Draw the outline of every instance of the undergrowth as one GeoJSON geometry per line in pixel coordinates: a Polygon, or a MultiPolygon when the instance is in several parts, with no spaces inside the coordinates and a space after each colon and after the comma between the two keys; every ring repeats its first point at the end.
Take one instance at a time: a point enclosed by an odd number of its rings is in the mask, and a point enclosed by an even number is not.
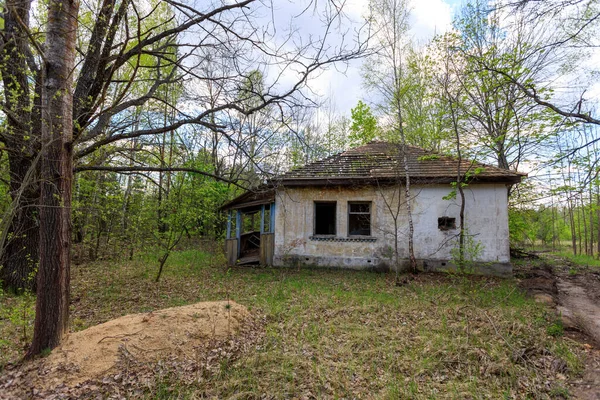
{"type": "Polygon", "coordinates": [[[572,252],[567,251],[563,252],[554,253],[557,255],[568,260],[577,266],[584,267],[589,267],[600,268],[600,260],[593,256],[583,254],[575,255],[574,256],[572,252]]]}
{"type": "MultiPolygon", "coordinates": [[[[203,301],[231,299],[266,317],[265,336],[256,349],[233,362],[224,362],[218,372],[201,381],[184,384],[174,376],[165,378],[147,394],[153,398],[183,397],[258,398],[265,394],[278,398],[532,398],[561,396],[567,392],[565,380],[581,373],[578,345],[563,336],[553,313],[526,297],[512,280],[448,275],[419,275],[405,286],[397,287],[392,275],[350,271],[242,268],[224,269],[222,256],[193,250],[173,252],[159,283],[153,282],[157,264],[157,254],[147,253],[130,261],[105,261],[72,266],[72,330],[80,330],[122,315],[203,301]]],[[[3,363],[17,359],[24,343],[12,339],[23,323],[5,318],[19,311],[24,299],[4,296],[1,300],[0,328],[3,363]]],[[[33,313],[25,313],[26,318],[29,325],[33,313]]]]}

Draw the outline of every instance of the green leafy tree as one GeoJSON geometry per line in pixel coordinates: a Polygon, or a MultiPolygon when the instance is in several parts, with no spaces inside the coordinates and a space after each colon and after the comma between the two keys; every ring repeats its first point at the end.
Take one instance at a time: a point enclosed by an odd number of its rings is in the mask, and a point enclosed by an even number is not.
{"type": "MultiPolygon", "coordinates": [[[[586,97],[587,88],[596,81],[599,71],[597,65],[590,66],[588,61],[600,44],[598,40],[600,11],[600,3],[596,0],[553,0],[541,1],[527,0],[519,1],[504,0],[494,3],[495,8],[505,13],[505,19],[511,21],[511,30],[525,32],[531,39],[527,50],[522,56],[522,60],[535,60],[537,78],[532,78],[529,74],[505,68],[489,60],[481,59],[477,60],[481,69],[500,75],[516,86],[521,93],[543,109],[567,123],[580,123],[598,126],[600,123],[595,102],[589,101],[586,97]]],[[[582,145],[592,145],[598,141],[592,139],[582,145]]]]}
{"type": "Polygon", "coordinates": [[[459,16],[454,23],[455,31],[437,39],[434,46],[446,47],[441,52],[447,52],[455,84],[461,86],[461,95],[457,103],[468,124],[464,140],[467,147],[476,148],[477,152],[493,159],[499,168],[517,170],[522,162],[526,161],[539,152],[540,144],[554,132],[553,127],[558,121],[547,112],[535,106],[534,102],[520,91],[517,85],[506,79],[505,73],[530,81],[538,81],[544,60],[528,57],[533,37],[528,31],[518,28],[521,21],[517,20],[512,26],[504,17],[501,11],[493,8],[488,0],[474,0],[465,4],[459,16]],[[498,72],[483,68],[481,64],[494,65],[498,72]]]}
{"type": "Polygon", "coordinates": [[[362,101],[359,101],[355,107],[351,109],[351,121],[349,137],[351,146],[353,147],[368,143],[376,138],[378,134],[378,129],[377,120],[373,114],[369,106],[362,101]]]}

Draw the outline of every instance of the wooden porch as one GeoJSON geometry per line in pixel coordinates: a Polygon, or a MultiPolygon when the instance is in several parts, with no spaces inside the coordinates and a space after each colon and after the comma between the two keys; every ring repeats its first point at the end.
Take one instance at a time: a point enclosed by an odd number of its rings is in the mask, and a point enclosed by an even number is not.
{"type": "Polygon", "coordinates": [[[268,266],[272,265],[274,250],[274,234],[275,212],[274,194],[272,192],[270,196],[245,198],[239,203],[235,199],[223,208],[228,209],[227,236],[225,243],[225,249],[228,266],[243,265],[259,265],[268,266]]]}

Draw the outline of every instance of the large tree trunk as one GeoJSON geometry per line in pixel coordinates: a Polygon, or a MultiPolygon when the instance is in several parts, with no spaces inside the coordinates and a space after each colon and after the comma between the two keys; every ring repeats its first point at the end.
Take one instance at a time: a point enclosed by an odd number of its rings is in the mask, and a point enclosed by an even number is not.
{"type": "Polygon", "coordinates": [[[465,272],[465,211],[466,201],[463,186],[462,158],[461,143],[459,129],[457,119],[455,116],[452,104],[450,107],[452,114],[452,120],[456,139],[457,161],[457,176],[456,185],[460,198],[460,207],[459,218],[460,222],[459,241],[459,253],[458,266],[461,272],[465,272]]]}
{"type": "Polygon", "coordinates": [[[10,183],[12,204],[10,216],[6,216],[11,220],[6,233],[6,242],[1,261],[0,280],[5,288],[16,291],[27,290],[36,291],[36,275],[39,252],[39,231],[38,210],[37,206],[39,194],[38,175],[38,166],[35,159],[9,156],[11,177],[10,183]]]}
{"type": "Polygon", "coordinates": [[[3,42],[0,65],[0,71],[4,88],[4,106],[7,116],[5,123],[4,135],[0,135],[0,139],[4,144],[8,155],[10,178],[10,192],[12,203],[8,213],[4,215],[6,224],[2,228],[0,246],[0,276],[3,286],[17,291],[25,289],[35,290],[35,274],[38,257],[38,211],[36,207],[39,195],[38,174],[39,166],[36,162],[39,146],[40,120],[39,116],[41,87],[41,81],[35,65],[32,61],[28,64],[25,56],[29,38],[23,28],[29,26],[30,0],[11,1],[10,7],[5,7],[2,16],[4,25],[1,31],[3,42]],[[31,76],[35,84],[31,86],[31,76]]]}
{"type": "Polygon", "coordinates": [[[77,22],[79,4],[77,0],[51,0],[48,7],[48,17],[42,103],[43,104],[41,189],[40,210],[40,262],[38,276],[38,293],[37,297],[33,341],[28,353],[30,357],[57,346],[68,327],[70,272],[71,218],[71,203],[73,168],[73,113],[72,76],[74,65],[77,22]]]}

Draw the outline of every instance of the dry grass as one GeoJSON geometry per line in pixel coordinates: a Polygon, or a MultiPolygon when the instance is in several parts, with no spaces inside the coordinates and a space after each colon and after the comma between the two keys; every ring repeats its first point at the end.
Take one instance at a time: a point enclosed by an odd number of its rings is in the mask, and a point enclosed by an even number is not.
{"type": "MultiPolygon", "coordinates": [[[[221,257],[197,251],[180,251],[173,255],[159,284],[152,282],[157,263],[155,256],[147,255],[132,262],[99,262],[74,267],[72,325],[77,330],[126,314],[202,301],[232,299],[266,316],[265,335],[254,351],[246,352],[235,360],[224,359],[216,372],[195,382],[183,381],[175,374],[157,376],[157,385],[147,394],[153,398],[185,397],[244,398],[353,398],[559,398],[566,393],[566,380],[581,373],[578,345],[568,339],[549,335],[548,328],[556,324],[556,317],[546,309],[526,298],[513,281],[445,275],[421,275],[404,286],[396,288],[392,275],[345,271],[237,268],[223,269],[221,257]]],[[[15,359],[19,345],[10,340],[2,344],[3,362],[15,359]]],[[[16,327],[10,321],[0,320],[2,337],[16,327]]],[[[3,298],[3,306],[9,301],[20,302],[12,298],[3,298]]]]}

